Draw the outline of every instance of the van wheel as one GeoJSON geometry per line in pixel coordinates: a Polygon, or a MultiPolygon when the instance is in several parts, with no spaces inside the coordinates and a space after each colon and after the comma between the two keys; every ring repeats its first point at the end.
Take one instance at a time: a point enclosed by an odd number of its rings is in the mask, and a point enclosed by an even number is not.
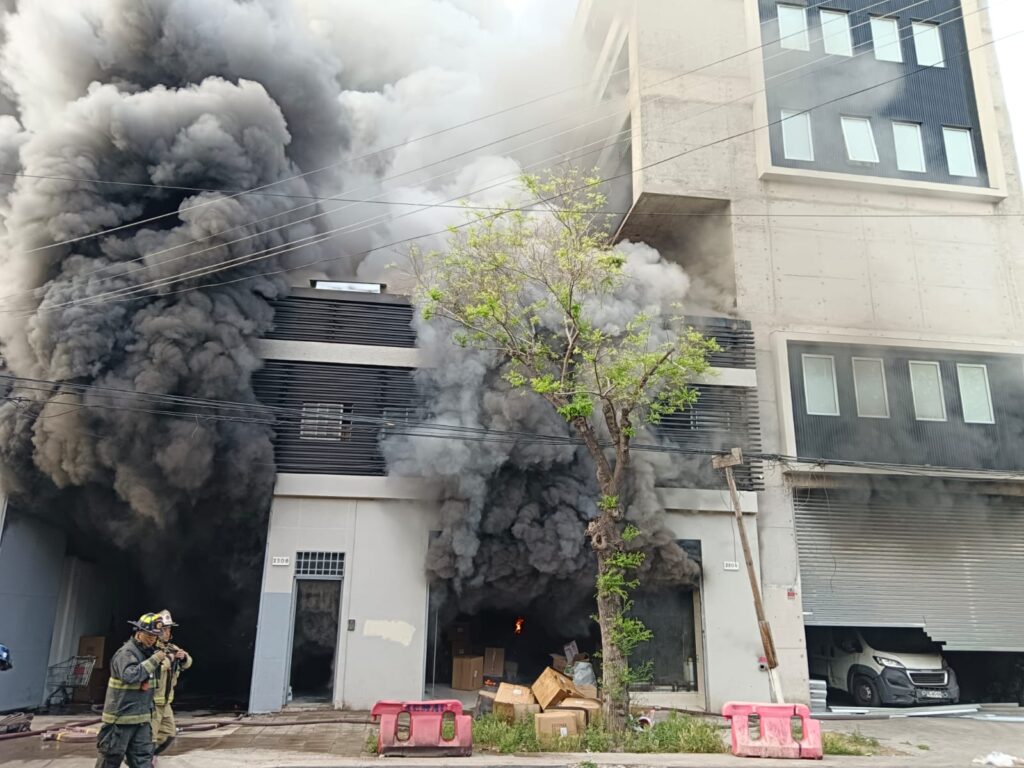
{"type": "Polygon", "coordinates": [[[877,684],[870,678],[863,675],[856,675],[852,681],[852,694],[855,701],[858,706],[867,707],[879,707],[881,702],[877,684]]]}

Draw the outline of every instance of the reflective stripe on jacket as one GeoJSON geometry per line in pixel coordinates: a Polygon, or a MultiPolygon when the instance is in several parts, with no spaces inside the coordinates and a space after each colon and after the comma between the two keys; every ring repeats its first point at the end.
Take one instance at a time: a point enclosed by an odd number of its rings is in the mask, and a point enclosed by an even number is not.
{"type": "Polygon", "coordinates": [[[102,723],[132,725],[149,722],[153,707],[153,695],[152,684],[158,665],[152,658],[150,652],[132,638],[119,649],[112,658],[110,672],[102,716],[102,723]]]}

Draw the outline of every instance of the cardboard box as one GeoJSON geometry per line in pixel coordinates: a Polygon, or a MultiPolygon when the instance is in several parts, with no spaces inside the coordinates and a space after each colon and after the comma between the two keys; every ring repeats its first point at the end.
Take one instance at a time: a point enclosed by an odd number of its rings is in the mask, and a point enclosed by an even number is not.
{"type": "Polygon", "coordinates": [[[488,647],[484,649],[484,667],[483,674],[486,676],[499,677],[504,677],[505,653],[505,649],[488,647]]]}
{"type": "Polygon", "coordinates": [[[554,709],[561,709],[579,711],[583,711],[586,718],[586,724],[594,724],[600,722],[602,713],[602,703],[595,699],[576,697],[568,697],[558,704],[554,709]]]}
{"type": "Polygon", "coordinates": [[[501,683],[498,688],[493,707],[494,714],[507,722],[514,722],[526,719],[529,715],[539,713],[540,709],[530,688],[525,686],[501,683]]]}
{"type": "Polygon", "coordinates": [[[571,696],[578,697],[579,693],[573,684],[570,678],[553,669],[548,668],[540,675],[531,688],[533,694],[540,706],[545,711],[555,706],[565,699],[571,696]]]}
{"type": "Polygon", "coordinates": [[[581,697],[587,699],[600,700],[597,686],[593,685],[577,685],[576,687],[581,697]]]}
{"type": "Polygon", "coordinates": [[[484,660],[482,656],[460,656],[453,659],[453,668],[452,689],[471,691],[481,689],[483,674],[483,666],[484,660]]]}
{"type": "Polygon", "coordinates": [[[504,665],[504,678],[509,681],[515,681],[518,676],[518,662],[506,661],[504,665]]]}
{"type": "Polygon", "coordinates": [[[536,715],[534,720],[536,737],[542,742],[554,740],[561,738],[578,735],[584,730],[585,726],[580,723],[585,714],[578,710],[549,710],[536,715]]]}
{"type": "Polygon", "coordinates": [[[567,660],[563,655],[557,654],[550,654],[552,662],[551,666],[559,672],[563,673],[567,666],[567,660]]]}
{"type": "Polygon", "coordinates": [[[91,656],[96,659],[95,670],[105,669],[106,660],[105,656],[106,642],[106,637],[102,636],[81,636],[79,642],[77,655],[82,656],[91,656]]]}

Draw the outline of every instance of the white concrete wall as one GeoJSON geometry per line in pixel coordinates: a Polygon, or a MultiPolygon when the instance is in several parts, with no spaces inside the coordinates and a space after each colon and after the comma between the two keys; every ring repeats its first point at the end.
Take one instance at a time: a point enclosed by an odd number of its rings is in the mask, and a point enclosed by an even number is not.
{"type": "MultiPolygon", "coordinates": [[[[668,525],[678,537],[700,540],[703,569],[701,592],[704,658],[703,673],[708,711],[719,711],[727,701],[769,701],[770,693],[768,675],[758,669],[758,660],[762,653],[756,616],[733,513],[725,512],[690,512],[671,510],[668,516],[668,525]],[[724,565],[726,561],[740,563],[739,571],[725,570],[724,565]]],[[[747,514],[745,521],[757,564],[757,549],[758,532],[755,516],[747,514]]]]}
{"type": "Polygon", "coordinates": [[[10,649],[14,668],[0,674],[0,712],[16,709],[38,707],[43,700],[53,625],[60,587],[66,540],[62,531],[40,520],[9,509],[0,536],[0,642],[10,649]]]}
{"type": "MultiPolygon", "coordinates": [[[[762,44],[756,0],[654,0],[616,5],[613,0],[595,0],[585,5],[618,9],[619,22],[629,27],[634,170],[633,189],[635,200],[647,193],[729,201],[736,312],[753,323],[756,337],[759,397],[765,451],[788,452],[788,388],[779,375],[785,336],[798,334],[899,339],[907,343],[1021,346],[1024,341],[1024,232],[1021,184],[1002,92],[986,13],[975,13],[981,0],[964,0],[965,24],[991,187],[981,190],[770,167],[762,44]]],[[[763,591],[781,660],[780,671],[787,700],[805,700],[807,675],[792,504],[781,470],[769,466],[765,493],[759,494],[758,515],[763,591]]],[[[714,601],[708,596],[705,609],[715,611],[714,601]]],[[[660,217],[647,218],[653,228],[660,217]]]]}
{"type": "Polygon", "coordinates": [[[337,708],[368,709],[380,698],[419,699],[422,693],[425,657],[428,586],[423,563],[435,517],[432,504],[408,498],[359,498],[359,489],[404,489],[404,484],[389,484],[386,478],[314,477],[304,484],[300,476],[280,476],[278,494],[283,487],[322,495],[276,495],[271,511],[250,706],[253,711],[274,711],[283,705],[290,669],[295,553],[302,550],[345,552],[345,577],[342,593],[338,658],[335,668],[334,703],[337,708]],[[289,557],[289,566],[271,566],[274,556],[289,557]],[[348,631],[349,620],[355,621],[354,631],[348,631]]]}

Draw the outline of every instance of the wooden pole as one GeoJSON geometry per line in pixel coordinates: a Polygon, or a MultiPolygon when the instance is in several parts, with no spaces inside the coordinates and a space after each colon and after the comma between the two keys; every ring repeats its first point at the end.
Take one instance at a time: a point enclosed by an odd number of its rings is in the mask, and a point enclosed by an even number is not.
{"type": "Polygon", "coordinates": [[[714,468],[723,470],[727,481],[747,570],[765,659],[769,674],[773,691],[773,698],[776,703],[784,703],[777,671],[778,660],[770,625],[766,618],[760,589],[745,526],[740,500],[734,478],[733,467],[743,462],[741,449],[735,448],[728,454],[713,457],[712,462],[714,468]]]}

